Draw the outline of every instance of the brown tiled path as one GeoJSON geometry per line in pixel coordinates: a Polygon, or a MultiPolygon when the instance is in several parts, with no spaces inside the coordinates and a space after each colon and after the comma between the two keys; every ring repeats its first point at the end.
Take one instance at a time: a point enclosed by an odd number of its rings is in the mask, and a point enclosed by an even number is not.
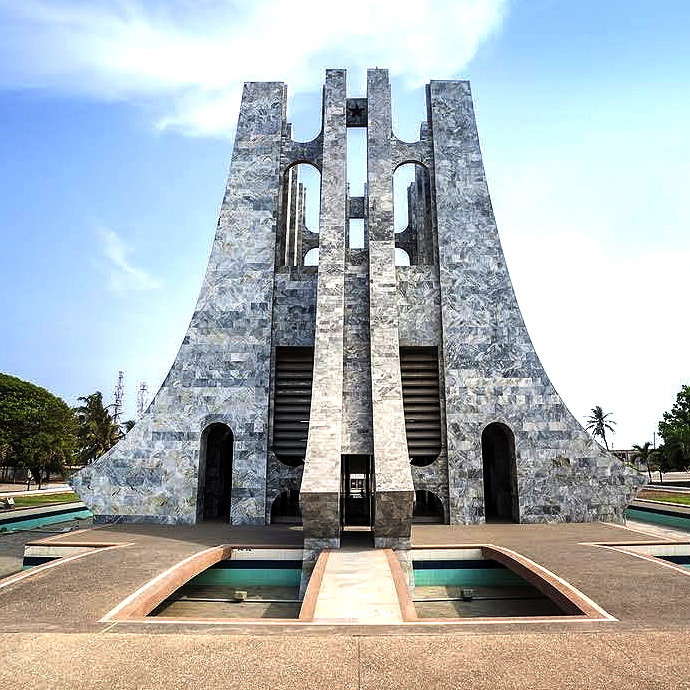
{"type": "Polygon", "coordinates": [[[13,688],[284,688],[522,688],[690,688],[690,576],[624,553],[585,545],[597,541],[654,541],[650,537],[607,524],[538,526],[512,525],[454,527],[418,526],[413,531],[414,545],[491,543],[517,551],[566,579],[614,616],[619,621],[467,626],[408,624],[403,626],[245,625],[98,623],[99,619],[133,591],[185,557],[219,543],[267,545],[299,545],[302,533],[294,529],[231,529],[221,524],[195,527],[112,526],[56,538],[60,541],[127,543],[119,548],[102,550],[38,573],[0,590],[0,680],[13,688]]]}

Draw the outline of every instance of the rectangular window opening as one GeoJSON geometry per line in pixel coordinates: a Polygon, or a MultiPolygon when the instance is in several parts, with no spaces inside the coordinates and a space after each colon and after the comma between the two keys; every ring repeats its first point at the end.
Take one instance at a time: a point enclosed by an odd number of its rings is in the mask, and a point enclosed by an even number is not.
{"type": "Polygon", "coordinates": [[[351,127],[347,129],[347,179],[349,196],[365,196],[365,187],[367,176],[367,128],[353,128],[351,127]]]}
{"type": "Polygon", "coordinates": [[[355,218],[349,220],[349,240],[348,245],[350,249],[362,249],[365,247],[364,238],[364,219],[355,218]]]}

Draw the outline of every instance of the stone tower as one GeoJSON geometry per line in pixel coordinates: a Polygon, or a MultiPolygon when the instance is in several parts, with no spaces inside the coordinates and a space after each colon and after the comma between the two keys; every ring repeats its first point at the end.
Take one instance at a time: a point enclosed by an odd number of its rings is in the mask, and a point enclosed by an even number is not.
{"type": "Polygon", "coordinates": [[[277,82],[245,83],[229,177],[210,258],[198,302],[175,362],[144,417],[119,445],[72,478],[72,484],[100,521],[124,520],[187,523],[217,518],[244,525],[303,520],[305,542],[314,547],[338,545],[343,528],[371,529],[376,545],[405,545],[412,520],[476,524],[493,519],[521,522],[619,520],[639,483],[638,477],[591,439],[558,397],[534,351],[515,298],[497,232],[480,150],[468,81],[432,81],[427,87],[427,117],[416,143],[403,142],[392,134],[390,88],[387,70],[368,70],[366,98],[347,98],[345,70],[328,70],[323,91],[322,130],[312,142],[294,142],[286,118],[286,85],[277,82]],[[366,128],[367,185],[364,196],[350,196],[347,184],[347,129],[366,128]],[[321,175],[319,232],[307,228],[298,164],[313,165],[321,175]],[[409,223],[403,232],[394,232],[392,175],[401,165],[416,164],[407,193],[409,223]],[[364,247],[349,246],[349,220],[364,219],[364,247]],[[306,252],[318,247],[318,268],[303,265],[306,252]],[[396,266],[395,256],[402,248],[412,265],[396,266]]]}

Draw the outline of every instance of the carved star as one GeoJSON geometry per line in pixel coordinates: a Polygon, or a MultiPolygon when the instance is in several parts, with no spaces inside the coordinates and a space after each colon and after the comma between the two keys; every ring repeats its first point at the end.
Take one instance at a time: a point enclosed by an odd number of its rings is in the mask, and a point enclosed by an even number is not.
{"type": "Polygon", "coordinates": [[[359,104],[355,104],[349,108],[351,115],[356,118],[360,118],[363,114],[364,110],[359,104]]]}

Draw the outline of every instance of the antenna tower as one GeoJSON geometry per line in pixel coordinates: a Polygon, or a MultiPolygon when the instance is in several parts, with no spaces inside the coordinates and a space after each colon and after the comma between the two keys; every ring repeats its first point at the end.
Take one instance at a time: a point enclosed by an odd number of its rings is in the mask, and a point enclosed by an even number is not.
{"type": "Polygon", "coordinates": [[[113,417],[114,422],[118,423],[123,408],[124,394],[124,372],[119,370],[118,378],[118,382],[114,393],[115,397],[113,417]]]}
{"type": "Polygon", "coordinates": [[[137,405],[136,416],[137,420],[141,419],[147,407],[148,403],[148,387],[147,382],[143,381],[139,383],[137,394],[137,405]]]}

